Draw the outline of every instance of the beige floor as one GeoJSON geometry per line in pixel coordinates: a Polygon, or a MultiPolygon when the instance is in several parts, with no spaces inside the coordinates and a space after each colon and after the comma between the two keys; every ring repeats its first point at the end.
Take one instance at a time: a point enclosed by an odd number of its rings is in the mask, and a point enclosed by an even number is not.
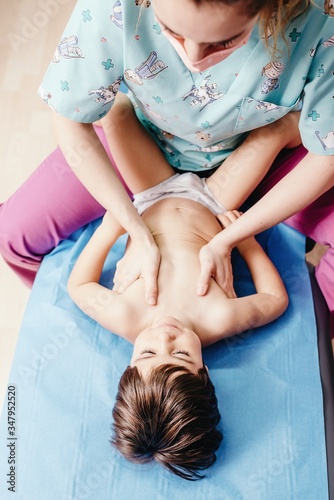
{"type": "MultiPolygon", "coordinates": [[[[36,91],[53,53],[66,22],[75,4],[75,0],[65,0],[48,2],[41,0],[30,0],[26,2],[19,0],[11,0],[2,11],[0,22],[0,59],[1,63],[0,92],[1,125],[0,144],[0,202],[8,198],[29,175],[41,161],[45,157],[51,152],[55,145],[50,123],[50,111],[44,102],[36,95],[36,91]]],[[[12,357],[15,347],[18,332],[29,292],[6,266],[0,257],[0,407],[4,396],[12,357]]]]}
{"type": "MultiPolygon", "coordinates": [[[[51,58],[66,21],[75,3],[75,0],[56,0],[47,3],[42,0],[30,0],[26,2],[19,0],[7,2],[0,19],[0,57],[2,69],[0,80],[0,99],[1,121],[0,148],[0,202],[9,197],[53,148],[55,144],[50,123],[50,112],[47,107],[36,94],[37,88],[51,58]],[[54,6],[52,10],[46,10],[46,4],[54,6]]],[[[29,292],[6,266],[0,258],[0,407],[4,396],[19,328],[29,292]]],[[[318,250],[314,253],[318,258],[318,250]]]]}

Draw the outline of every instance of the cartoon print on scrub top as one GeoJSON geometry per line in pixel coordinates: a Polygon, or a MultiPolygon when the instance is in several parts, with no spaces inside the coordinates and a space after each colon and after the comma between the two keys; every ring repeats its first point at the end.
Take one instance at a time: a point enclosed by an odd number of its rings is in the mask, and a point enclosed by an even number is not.
{"type": "MultiPolygon", "coordinates": [[[[269,102],[261,101],[254,100],[254,101],[259,103],[257,104],[256,109],[259,110],[266,110],[263,112],[267,113],[271,111],[275,111],[280,109],[282,107],[275,104],[269,102]]],[[[248,102],[252,102],[253,100],[249,98],[248,102]]]]}
{"type": "Polygon", "coordinates": [[[334,17],[334,1],[332,0],[325,0],[324,5],[324,12],[325,14],[331,16],[329,17],[334,17]]]}
{"type": "Polygon", "coordinates": [[[51,100],[52,102],[52,94],[48,92],[44,92],[42,95],[43,100],[47,103],[49,107],[55,111],[55,109],[52,105],[51,100]]]}
{"type": "MultiPolygon", "coordinates": [[[[123,17],[121,1],[117,0],[113,6],[113,12],[110,16],[111,21],[115,24],[115,26],[121,29],[123,29],[123,17]]],[[[135,5],[138,6],[142,6],[146,8],[150,7],[151,3],[150,0],[135,0],[135,5]]]]}
{"type": "Polygon", "coordinates": [[[138,85],[142,85],[144,80],[149,80],[155,78],[159,73],[168,68],[168,66],[161,60],[159,60],[156,52],[152,51],[149,55],[147,59],[138,66],[134,70],[130,69],[126,69],[124,73],[125,78],[130,81],[138,85]]]}
{"type": "Polygon", "coordinates": [[[151,1],[149,0],[135,0],[135,5],[137,6],[139,6],[144,5],[142,6],[146,8],[150,7],[151,3],[151,1]]]}
{"type": "Polygon", "coordinates": [[[221,92],[214,92],[213,90],[217,88],[217,83],[208,83],[211,76],[211,75],[205,77],[203,81],[198,88],[194,84],[190,91],[185,94],[182,98],[183,102],[189,97],[193,98],[190,103],[190,106],[193,107],[200,105],[200,112],[208,105],[223,97],[225,95],[221,92]]]}
{"type": "Polygon", "coordinates": [[[205,152],[209,153],[221,151],[228,148],[226,144],[218,143],[218,144],[211,146],[205,147],[201,147],[199,146],[197,150],[203,152],[205,152]]]}
{"type": "Polygon", "coordinates": [[[264,111],[265,114],[271,111],[275,111],[281,109],[281,106],[277,105],[273,103],[267,102],[261,100],[257,100],[252,98],[250,98],[246,100],[248,101],[246,102],[251,103],[253,102],[258,103],[255,108],[256,109],[262,111],[264,111]]]}
{"type": "Polygon", "coordinates": [[[196,134],[196,139],[205,142],[209,142],[211,138],[211,135],[212,134],[201,131],[196,131],[195,136],[196,134]]]}
{"type": "Polygon", "coordinates": [[[159,142],[164,149],[167,153],[168,155],[173,156],[175,155],[175,151],[171,148],[169,144],[165,139],[169,140],[172,143],[175,138],[175,135],[169,132],[163,130],[161,133],[162,133],[162,138],[160,134],[157,135],[157,138],[159,142]]]}
{"type": "Polygon", "coordinates": [[[122,79],[122,77],[118,77],[113,83],[106,88],[102,86],[99,89],[95,90],[91,90],[87,93],[90,95],[96,94],[98,96],[95,100],[95,102],[99,103],[103,103],[103,107],[114,100],[118,91],[119,90],[122,79]]]}
{"type": "Polygon", "coordinates": [[[169,140],[173,141],[175,137],[175,135],[173,133],[169,132],[163,130],[162,133],[163,137],[169,140]]]}
{"type": "Polygon", "coordinates": [[[74,35],[69,37],[65,37],[61,39],[53,56],[52,61],[54,63],[58,63],[62,57],[66,59],[77,58],[84,58],[81,50],[78,46],[78,37],[74,35]]]}
{"type": "Polygon", "coordinates": [[[175,152],[163,138],[158,134],[156,137],[158,142],[160,145],[168,155],[169,156],[175,156],[175,152]]]}
{"type": "MultiPolygon", "coordinates": [[[[320,137],[320,131],[315,131],[315,134],[319,140],[324,150],[330,149],[334,149],[334,131],[330,129],[324,137],[320,137]]],[[[325,13],[334,18],[334,2],[333,0],[330,2],[325,2],[324,7],[325,5],[325,13]]],[[[326,49],[334,47],[334,35],[322,43],[322,46],[326,48],[326,49]]],[[[334,76],[334,69],[331,74],[334,76]]],[[[331,96],[334,98],[334,95],[331,96]]],[[[320,114],[319,117],[320,119],[320,114]]]]}
{"type": "MultiPolygon", "coordinates": [[[[203,152],[209,152],[207,153],[220,151],[226,148],[226,145],[221,144],[223,143],[218,143],[218,144],[211,146],[207,146],[203,147],[199,145],[197,150],[203,152]]],[[[196,131],[195,136],[196,134],[196,139],[201,141],[204,142],[209,142],[211,138],[211,134],[201,131],[196,131]]]]}
{"type": "Polygon", "coordinates": [[[322,45],[327,48],[330,47],[334,47],[334,35],[328,39],[324,42],[323,43],[322,45]]]}
{"type": "MultiPolygon", "coordinates": [[[[167,141],[169,141],[172,143],[175,138],[175,136],[173,133],[162,130],[156,131],[158,130],[154,128],[151,123],[146,123],[147,128],[150,132],[150,133],[154,135],[156,139],[159,144],[169,156],[175,156],[175,151],[167,141]]],[[[159,118],[162,119],[162,117],[159,118]]]]}
{"type": "Polygon", "coordinates": [[[325,137],[321,138],[320,135],[319,131],[316,131],[315,134],[318,138],[324,150],[331,149],[333,149],[334,147],[334,131],[329,131],[326,135],[325,137]]]}
{"type": "Polygon", "coordinates": [[[262,70],[262,76],[264,75],[268,77],[268,79],[264,81],[261,85],[261,94],[267,94],[270,92],[279,88],[279,77],[283,72],[285,68],[285,64],[275,61],[277,62],[271,62],[266,65],[262,70]]]}
{"type": "Polygon", "coordinates": [[[123,25],[122,6],[120,0],[117,0],[115,4],[113,6],[113,12],[110,16],[110,20],[115,24],[115,26],[121,29],[123,29],[123,25]]]}
{"type": "Polygon", "coordinates": [[[150,116],[152,121],[156,120],[166,122],[165,118],[161,115],[151,108],[150,104],[146,103],[144,104],[145,114],[150,116]]]}

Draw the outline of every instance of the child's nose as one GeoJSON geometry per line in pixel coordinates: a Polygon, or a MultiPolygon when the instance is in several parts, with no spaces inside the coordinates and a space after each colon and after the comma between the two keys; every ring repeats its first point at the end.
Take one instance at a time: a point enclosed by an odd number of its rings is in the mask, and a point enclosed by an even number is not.
{"type": "Polygon", "coordinates": [[[160,337],[161,341],[167,344],[175,340],[176,337],[174,333],[170,331],[164,331],[160,333],[160,337]]]}

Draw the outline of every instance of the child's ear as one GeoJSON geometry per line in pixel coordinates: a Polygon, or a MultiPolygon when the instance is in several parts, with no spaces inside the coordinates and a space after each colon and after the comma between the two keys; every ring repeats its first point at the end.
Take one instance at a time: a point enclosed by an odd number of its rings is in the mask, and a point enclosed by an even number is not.
{"type": "Polygon", "coordinates": [[[209,375],[209,370],[207,366],[208,365],[204,365],[204,367],[206,370],[209,375]]]}

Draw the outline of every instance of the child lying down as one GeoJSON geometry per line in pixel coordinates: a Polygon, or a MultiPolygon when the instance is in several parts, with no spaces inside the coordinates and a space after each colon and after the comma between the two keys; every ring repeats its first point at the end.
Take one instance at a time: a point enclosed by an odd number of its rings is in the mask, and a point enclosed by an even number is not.
{"type": "Polygon", "coordinates": [[[186,479],[196,479],[203,477],[201,472],[216,461],[215,453],[223,439],[218,426],[220,418],[215,391],[202,358],[202,348],[229,336],[272,322],[286,310],[288,299],[285,288],[275,267],[253,236],[236,246],[250,270],[256,293],[245,297],[236,297],[234,290],[221,288],[212,277],[206,294],[199,294],[197,285],[201,266],[199,252],[213,237],[240,218],[240,212],[233,209],[242,205],[253,189],[268,170],[282,147],[293,147],[300,142],[297,113],[290,113],[278,121],[252,131],[240,146],[216,169],[204,179],[191,172],[176,173],[148,132],[138,120],[130,100],[119,92],[115,104],[101,122],[114,159],[123,179],[134,195],[133,203],[149,229],[160,257],[157,303],[150,306],[146,294],[146,281],[136,274],[138,256],[129,237],[124,257],[117,263],[113,290],[100,286],[99,281],[104,263],[110,249],[124,230],[108,212],[76,262],[69,280],[68,291],[78,306],[105,328],[133,344],[133,354],[128,367],[121,378],[113,412],[113,443],[126,458],[133,462],[157,461],[174,473],[186,479]],[[248,190],[240,190],[240,178],[248,177],[248,190]]]}
{"type": "MultiPolygon", "coordinates": [[[[200,271],[199,250],[225,227],[233,223],[241,214],[236,210],[228,211],[213,197],[204,180],[191,173],[173,175],[171,171],[171,176],[159,185],[134,194],[134,203],[150,230],[159,249],[161,257],[158,281],[159,299],[154,307],[145,300],[144,281],[138,278],[121,294],[99,284],[102,269],[109,251],[124,230],[108,212],[74,265],[68,284],[69,295],[80,308],[105,328],[133,344],[133,353],[130,363],[121,378],[113,412],[114,424],[113,443],[128,460],[135,462],[157,461],[174,473],[186,479],[198,479],[202,471],[214,463],[223,435],[217,427],[220,419],[215,392],[202,358],[202,348],[229,336],[273,321],[285,311],[288,301],[284,286],[273,264],[253,237],[241,242],[237,248],[249,268],[257,293],[245,297],[229,298],[212,278],[206,296],[196,295],[196,282],[200,271]]],[[[131,240],[127,241],[126,254],[131,248],[131,240]]]]}

